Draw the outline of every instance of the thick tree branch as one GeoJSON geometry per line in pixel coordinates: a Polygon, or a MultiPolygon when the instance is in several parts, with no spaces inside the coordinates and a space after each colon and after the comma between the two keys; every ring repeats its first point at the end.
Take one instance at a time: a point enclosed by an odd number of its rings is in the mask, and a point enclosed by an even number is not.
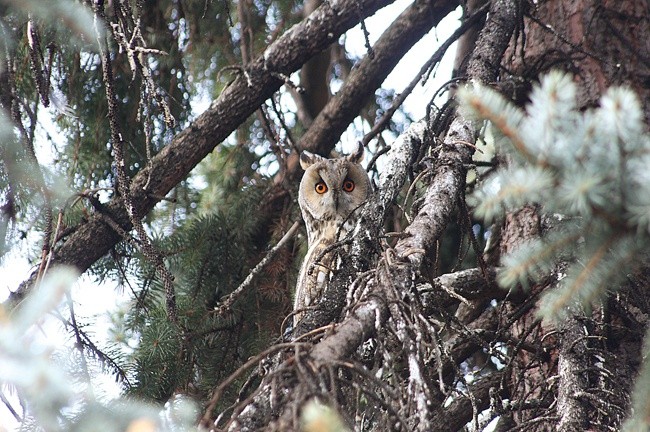
{"type": "MultiPolygon", "coordinates": [[[[131,194],[137,216],[141,217],[146,214],[204,158],[283,84],[277,74],[287,75],[296,70],[310,58],[327,47],[341,35],[356,24],[360,16],[368,16],[391,2],[390,0],[336,0],[327,2],[299,24],[291,28],[246,69],[246,76],[240,75],[232,82],[202,115],[172,139],[171,143],[154,156],[149,164],[134,177],[131,186],[131,194]]],[[[120,236],[98,216],[93,216],[81,223],[58,247],[52,259],[52,264],[69,264],[83,272],[104,255],[120,240],[120,236]]],[[[127,231],[132,228],[122,200],[117,198],[106,205],[107,215],[127,231]]],[[[36,275],[34,272],[10,297],[10,302],[17,303],[25,296],[34,282],[36,275]]]]}
{"type": "MultiPolygon", "coordinates": [[[[441,235],[448,222],[465,186],[466,164],[471,163],[477,132],[472,122],[457,114],[450,127],[438,159],[433,179],[427,190],[423,205],[413,222],[407,227],[406,232],[410,236],[397,244],[395,248],[399,255],[406,256],[418,269],[422,261],[425,251],[430,250],[441,235]]],[[[494,82],[497,76],[501,59],[508,45],[516,24],[516,2],[511,0],[499,0],[492,3],[486,24],[480,35],[468,65],[467,73],[470,80],[487,84],[494,82]]]]}
{"type": "MultiPolygon", "coordinates": [[[[438,428],[432,430],[443,432],[448,431],[462,430],[465,425],[472,419],[472,405],[469,397],[461,397],[456,399],[447,407],[434,419],[434,423],[438,428]]],[[[480,379],[467,390],[467,394],[472,394],[478,409],[482,410],[486,409],[490,406],[491,390],[499,387],[503,377],[503,373],[493,373],[487,377],[480,379]]]]}
{"type": "MultiPolygon", "coordinates": [[[[445,142],[433,182],[427,190],[427,200],[408,231],[410,237],[400,240],[394,250],[406,261],[402,263],[391,262],[388,256],[380,261],[378,269],[367,283],[366,300],[359,303],[335,329],[314,346],[308,356],[314,370],[319,370],[321,366],[326,367],[329,362],[347,357],[366,339],[388,319],[389,311],[386,292],[398,290],[408,293],[413,283],[413,273],[418,270],[423,256],[441,234],[465,186],[465,164],[470,162],[476,133],[472,123],[457,115],[445,142]]],[[[515,0],[496,0],[492,4],[487,23],[479,38],[475,52],[470,61],[468,71],[471,79],[483,82],[493,82],[497,76],[500,60],[509,42],[515,23],[515,0]]],[[[269,393],[263,388],[237,419],[237,426],[243,430],[251,430],[261,427],[271,416],[269,393]]],[[[370,235],[374,232],[373,217],[366,221],[362,217],[355,231],[355,243],[363,245],[364,232],[370,235]]],[[[423,141],[425,130],[415,130],[417,137],[409,138],[411,142],[423,141]]],[[[372,249],[353,251],[352,256],[374,254],[372,249]]],[[[383,173],[383,181],[387,182],[396,174],[390,170],[383,173]]],[[[379,204],[373,213],[381,217],[383,213],[379,204]]],[[[380,197],[384,194],[388,191],[382,187],[380,191],[380,197]]],[[[278,413],[278,406],[273,410],[278,413]]],[[[380,198],[377,202],[385,202],[380,198]]]]}
{"type": "Polygon", "coordinates": [[[330,151],[353,119],[367,102],[368,98],[382,83],[408,50],[458,5],[458,1],[440,0],[417,0],[401,14],[380,37],[373,47],[373,56],[368,55],[353,69],[344,85],[337,94],[316,117],[312,125],[300,141],[300,148],[306,148],[313,152],[324,154],[330,151]]]}
{"type": "Polygon", "coordinates": [[[497,286],[496,279],[497,268],[487,268],[487,279],[480,268],[475,268],[442,275],[434,279],[431,284],[418,285],[418,290],[422,303],[423,310],[428,313],[437,307],[446,307],[458,302],[467,303],[471,300],[483,300],[499,298],[503,297],[507,292],[497,286]]]}

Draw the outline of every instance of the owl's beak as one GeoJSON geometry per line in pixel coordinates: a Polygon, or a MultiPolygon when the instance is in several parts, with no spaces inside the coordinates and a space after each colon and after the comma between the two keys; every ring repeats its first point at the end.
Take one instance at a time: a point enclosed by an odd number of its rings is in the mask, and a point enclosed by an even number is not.
{"type": "Polygon", "coordinates": [[[338,211],[339,199],[340,195],[340,191],[335,189],[333,192],[332,196],[334,204],[335,211],[338,211]]]}

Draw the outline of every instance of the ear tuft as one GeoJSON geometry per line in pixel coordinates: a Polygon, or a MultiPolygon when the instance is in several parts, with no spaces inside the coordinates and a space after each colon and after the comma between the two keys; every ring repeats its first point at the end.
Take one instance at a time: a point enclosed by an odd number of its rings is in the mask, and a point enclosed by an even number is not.
{"type": "Polygon", "coordinates": [[[357,148],[354,152],[347,156],[347,159],[351,162],[356,163],[360,163],[363,159],[365,151],[364,147],[361,141],[360,140],[357,144],[357,148]]]}
{"type": "Polygon", "coordinates": [[[300,164],[304,171],[305,170],[319,159],[320,159],[320,156],[314,154],[306,150],[305,150],[301,152],[300,157],[300,164]]]}

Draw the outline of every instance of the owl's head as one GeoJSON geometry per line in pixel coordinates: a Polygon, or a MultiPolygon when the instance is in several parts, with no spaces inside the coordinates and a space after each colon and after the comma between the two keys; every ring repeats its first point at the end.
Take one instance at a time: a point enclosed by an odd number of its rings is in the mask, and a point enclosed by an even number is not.
{"type": "Polygon", "coordinates": [[[299,203],[307,226],[310,242],[318,225],[327,224],[339,224],[346,220],[354,210],[366,201],[371,192],[370,180],[366,172],[360,164],[364,154],[364,146],[359,142],[356,151],[347,156],[332,159],[328,159],[311,153],[307,151],[303,151],[300,157],[300,163],[305,172],[300,184],[299,193],[299,203]]]}

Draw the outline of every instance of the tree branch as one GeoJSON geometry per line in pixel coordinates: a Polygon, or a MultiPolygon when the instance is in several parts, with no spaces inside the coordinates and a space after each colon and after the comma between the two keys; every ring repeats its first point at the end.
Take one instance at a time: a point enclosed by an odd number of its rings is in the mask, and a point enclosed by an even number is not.
{"type": "MultiPolygon", "coordinates": [[[[424,256],[424,251],[430,250],[441,235],[449,220],[465,186],[466,170],[465,165],[471,163],[477,131],[472,122],[457,114],[450,126],[438,158],[434,176],[425,194],[424,203],[416,217],[406,230],[409,237],[398,242],[395,248],[399,255],[406,256],[418,269],[424,256]],[[413,253],[408,251],[422,251],[413,253]]],[[[497,76],[501,59],[508,45],[516,24],[516,2],[512,0],[497,0],[492,2],[485,26],[481,32],[467,69],[470,80],[487,84],[494,82],[497,76]]]]}
{"type": "Polygon", "coordinates": [[[368,55],[353,69],[344,85],[333,99],[325,107],[314,120],[311,126],[300,141],[299,148],[305,148],[310,151],[323,154],[330,151],[353,119],[367,102],[367,97],[375,91],[413,45],[459,5],[457,1],[441,0],[417,0],[399,16],[381,36],[372,48],[373,56],[368,55]]]}
{"type": "MultiPolygon", "coordinates": [[[[312,122],[309,129],[299,142],[298,148],[325,155],[331,151],[343,132],[367,103],[368,99],[382,83],[408,50],[460,3],[455,0],[419,0],[408,8],[390,25],[373,46],[373,57],[367,56],[354,67],[342,87],[312,122]]],[[[276,185],[291,183],[300,171],[297,154],[292,154],[288,159],[287,170],[275,179],[276,185]]],[[[287,192],[283,191],[277,194],[268,194],[274,199],[264,204],[265,208],[275,208],[278,202],[286,198],[287,192]]],[[[271,210],[263,214],[275,214],[271,210]]]]}

